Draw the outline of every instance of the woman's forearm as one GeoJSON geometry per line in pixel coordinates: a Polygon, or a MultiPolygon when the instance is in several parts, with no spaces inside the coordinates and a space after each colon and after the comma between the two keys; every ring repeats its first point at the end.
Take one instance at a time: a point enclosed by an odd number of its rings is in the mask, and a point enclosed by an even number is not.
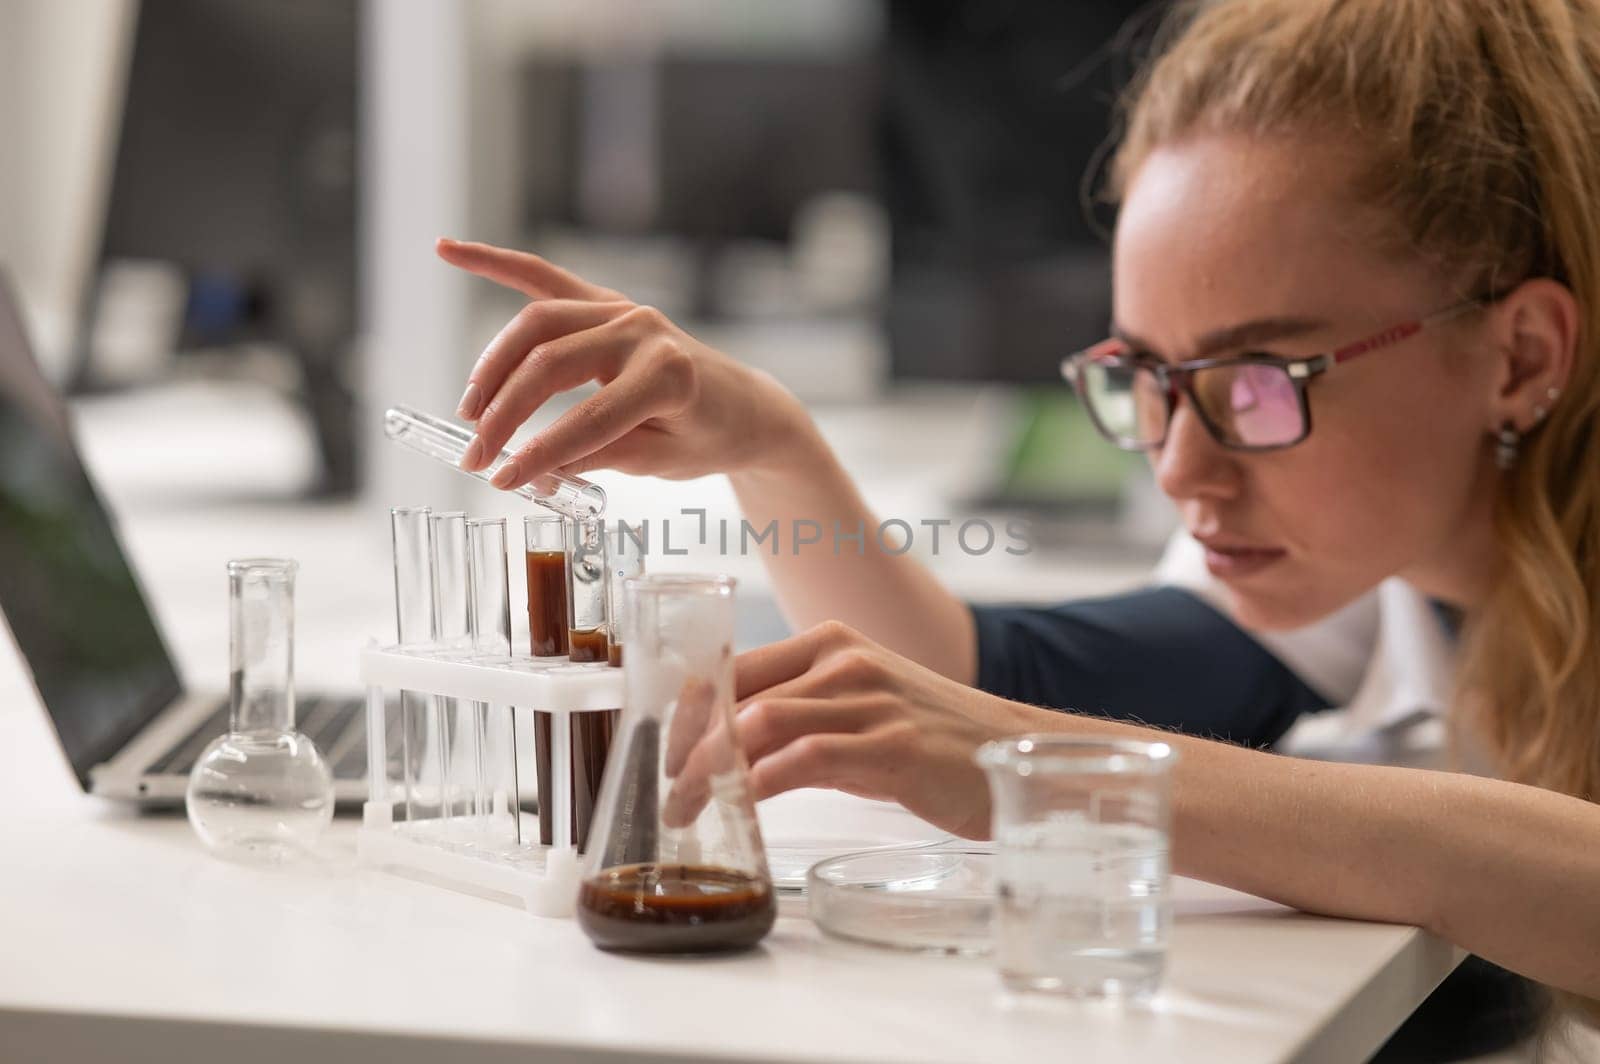
{"type": "Polygon", "coordinates": [[[829,445],[808,421],[777,468],[743,471],[730,477],[745,518],[758,532],[775,520],[781,533],[777,554],[761,551],[785,617],[797,631],[831,618],[849,624],[882,645],[948,677],[969,685],[976,677],[975,629],[969,609],[911,555],[886,553],[876,539],[877,521],[829,445]],[[799,521],[808,537],[821,537],[818,542],[796,547],[791,534],[799,521]]]}
{"type": "Polygon", "coordinates": [[[1218,881],[1311,911],[1415,924],[1511,970],[1591,998],[1600,992],[1600,806],[1537,788],[1458,774],[1391,767],[1321,763],[1234,748],[1214,760],[1195,743],[1191,764],[1198,770],[1179,785],[1176,867],[1200,878],[1218,881]]]}
{"type": "Polygon", "coordinates": [[[1600,806],[1533,787],[1445,772],[1305,760],[1109,722],[1079,720],[1077,724],[1172,742],[1180,749],[1174,785],[1173,870],[1310,911],[1346,917],[1417,925],[1511,970],[1587,997],[1600,997],[1600,806]]]}

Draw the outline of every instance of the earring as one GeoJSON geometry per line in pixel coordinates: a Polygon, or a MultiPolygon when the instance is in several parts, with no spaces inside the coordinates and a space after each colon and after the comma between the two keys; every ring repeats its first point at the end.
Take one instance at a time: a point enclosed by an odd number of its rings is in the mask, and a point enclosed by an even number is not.
{"type": "MultiPolygon", "coordinates": [[[[1541,423],[1549,413],[1549,405],[1539,404],[1534,407],[1532,413],[1535,424],[1541,423]]],[[[1561,395],[1560,389],[1552,386],[1547,389],[1546,397],[1547,403],[1552,405],[1561,395]]]]}
{"type": "Polygon", "coordinates": [[[1514,468],[1518,455],[1520,436],[1511,423],[1507,421],[1496,434],[1495,462],[1498,468],[1504,472],[1514,468]]]}

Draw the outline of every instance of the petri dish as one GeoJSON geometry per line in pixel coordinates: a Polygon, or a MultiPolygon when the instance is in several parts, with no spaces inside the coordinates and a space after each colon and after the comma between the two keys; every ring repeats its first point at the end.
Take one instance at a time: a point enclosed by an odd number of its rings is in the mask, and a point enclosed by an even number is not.
{"type": "MultiPolygon", "coordinates": [[[[900,852],[908,849],[908,842],[901,840],[876,844],[867,839],[842,840],[835,837],[801,838],[786,839],[782,844],[768,846],[765,851],[774,888],[783,892],[799,893],[808,890],[808,874],[815,864],[837,858],[883,852],[900,852]]],[[[916,846],[934,844],[931,839],[928,843],[915,842],[910,844],[916,846]]]]}
{"type": "Polygon", "coordinates": [[[807,873],[816,862],[867,851],[900,850],[962,840],[920,819],[896,805],[823,790],[809,789],[789,792],[763,801],[759,807],[760,825],[773,886],[783,893],[800,893],[807,889],[807,873]]]}
{"type": "Polygon", "coordinates": [[[838,938],[911,952],[975,956],[990,951],[994,875],[992,846],[962,841],[877,849],[846,854],[816,863],[807,874],[807,893],[810,916],[823,931],[838,938]]]}

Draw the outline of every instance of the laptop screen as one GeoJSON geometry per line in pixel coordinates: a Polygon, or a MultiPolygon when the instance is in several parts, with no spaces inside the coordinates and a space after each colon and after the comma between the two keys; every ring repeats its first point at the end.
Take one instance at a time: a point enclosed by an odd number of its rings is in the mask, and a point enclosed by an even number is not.
{"type": "Polygon", "coordinates": [[[79,780],[87,787],[89,768],[111,756],[180,693],[180,680],[118,541],[113,524],[78,457],[62,403],[34,363],[11,290],[0,275],[0,607],[79,780]]]}

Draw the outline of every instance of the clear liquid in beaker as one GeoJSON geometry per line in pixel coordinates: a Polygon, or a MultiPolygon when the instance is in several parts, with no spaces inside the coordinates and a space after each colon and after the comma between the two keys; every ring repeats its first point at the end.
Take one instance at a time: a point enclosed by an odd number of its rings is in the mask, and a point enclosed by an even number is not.
{"type": "Polygon", "coordinates": [[[1068,815],[1017,826],[1006,833],[997,850],[996,952],[1002,978],[1013,989],[1054,991],[1071,995],[1140,998],[1155,992],[1162,976],[1170,924],[1170,901],[1166,893],[1168,853],[1165,833],[1139,825],[1094,823],[1078,815],[1068,815]]]}

